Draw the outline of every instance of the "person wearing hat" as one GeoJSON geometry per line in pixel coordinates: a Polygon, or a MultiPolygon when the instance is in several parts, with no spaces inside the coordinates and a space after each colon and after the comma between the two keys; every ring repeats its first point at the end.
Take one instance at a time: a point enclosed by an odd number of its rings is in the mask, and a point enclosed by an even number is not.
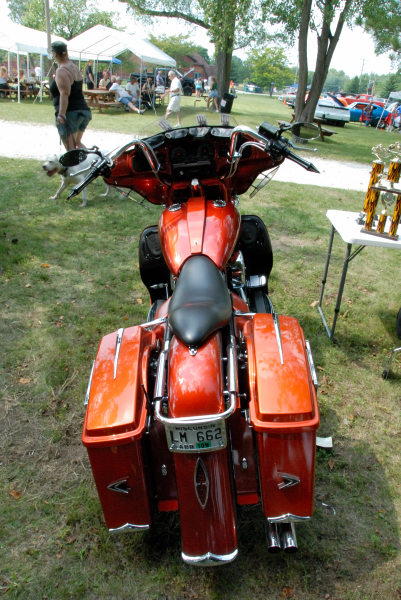
{"type": "Polygon", "coordinates": [[[82,89],[83,85],[83,78],[79,69],[68,57],[67,45],[61,41],[55,41],[51,44],[51,48],[54,61],[58,64],[55,77],[49,88],[55,109],[56,125],[61,139],[66,149],[70,150],[74,148],[86,148],[82,141],[82,137],[88,124],[92,118],[90,109],[85,101],[82,89]]]}

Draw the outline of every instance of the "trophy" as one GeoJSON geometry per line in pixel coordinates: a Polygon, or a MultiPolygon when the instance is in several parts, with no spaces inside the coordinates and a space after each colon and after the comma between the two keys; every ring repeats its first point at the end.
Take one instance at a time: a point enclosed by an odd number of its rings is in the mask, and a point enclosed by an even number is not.
{"type": "MultiPolygon", "coordinates": [[[[393,144],[386,148],[380,145],[372,149],[372,153],[376,155],[377,159],[373,162],[373,166],[363,209],[363,213],[366,214],[364,225],[360,231],[370,234],[387,237],[393,239],[398,239],[397,230],[401,214],[401,188],[397,185],[400,177],[401,169],[401,144],[393,144]],[[387,210],[395,201],[395,206],[389,232],[384,231],[388,216],[387,210]],[[379,216],[376,229],[373,229],[376,209],[380,195],[384,209],[379,216]],[[387,176],[384,172],[384,158],[391,158],[387,176]]],[[[360,224],[362,220],[357,220],[360,224]]]]}

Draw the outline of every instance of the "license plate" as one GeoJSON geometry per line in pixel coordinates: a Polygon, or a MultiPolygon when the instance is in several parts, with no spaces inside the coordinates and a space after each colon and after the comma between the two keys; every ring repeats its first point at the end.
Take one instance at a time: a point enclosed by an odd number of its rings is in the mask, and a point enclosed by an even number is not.
{"type": "Polygon", "coordinates": [[[168,446],[171,452],[208,452],[218,450],[226,447],[227,442],[226,435],[225,421],[222,419],[218,421],[208,423],[193,425],[165,425],[168,446]]]}

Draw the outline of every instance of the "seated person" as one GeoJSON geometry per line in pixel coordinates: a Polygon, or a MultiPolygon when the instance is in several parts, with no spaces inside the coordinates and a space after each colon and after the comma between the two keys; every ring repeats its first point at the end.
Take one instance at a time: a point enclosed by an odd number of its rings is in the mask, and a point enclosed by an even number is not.
{"type": "Polygon", "coordinates": [[[112,85],[112,83],[110,79],[109,72],[106,71],[103,78],[100,80],[99,85],[99,89],[104,89],[109,90],[112,85]]]}
{"type": "Polygon", "coordinates": [[[139,108],[139,100],[132,97],[127,91],[122,88],[121,83],[121,77],[112,76],[111,80],[112,84],[109,91],[114,93],[117,101],[122,102],[126,107],[126,111],[136,112],[141,115],[144,111],[139,108]]]}
{"type": "Polygon", "coordinates": [[[147,108],[152,110],[152,106],[147,102],[143,102],[141,99],[140,94],[140,89],[139,87],[137,78],[135,76],[131,75],[130,77],[130,81],[127,83],[125,88],[128,93],[134,98],[136,98],[138,103],[138,107],[140,106],[141,102],[147,108]]]}
{"type": "MultiPolygon", "coordinates": [[[[20,89],[22,90],[26,90],[27,88],[27,79],[24,73],[24,70],[20,68],[19,73],[20,89]]],[[[14,80],[14,83],[18,84],[18,78],[17,76],[14,80]]]]}
{"type": "Polygon", "coordinates": [[[1,66],[0,71],[0,93],[2,89],[3,90],[10,90],[12,89],[9,84],[12,80],[11,79],[8,75],[7,73],[7,69],[3,66],[1,66]]]}
{"type": "Polygon", "coordinates": [[[142,96],[143,102],[147,108],[149,108],[153,109],[154,86],[151,78],[149,76],[144,84],[143,83],[142,90],[142,96]]]}

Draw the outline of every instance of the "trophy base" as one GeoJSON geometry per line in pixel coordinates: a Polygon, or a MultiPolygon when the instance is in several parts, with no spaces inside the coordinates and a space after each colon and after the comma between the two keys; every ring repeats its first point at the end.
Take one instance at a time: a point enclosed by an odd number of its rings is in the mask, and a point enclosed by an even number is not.
{"type": "Polygon", "coordinates": [[[389,239],[395,241],[397,241],[399,236],[397,234],[393,236],[388,233],[381,233],[374,230],[368,230],[363,227],[362,227],[360,231],[364,233],[378,237],[389,239]]]}
{"type": "MultiPolygon", "coordinates": [[[[356,219],[356,223],[359,225],[364,225],[366,220],[366,213],[361,212],[356,219]]],[[[379,217],[378,215],[375,215],[374,218],[373,226],[377,225],[377,224],[379,217]]]]}

